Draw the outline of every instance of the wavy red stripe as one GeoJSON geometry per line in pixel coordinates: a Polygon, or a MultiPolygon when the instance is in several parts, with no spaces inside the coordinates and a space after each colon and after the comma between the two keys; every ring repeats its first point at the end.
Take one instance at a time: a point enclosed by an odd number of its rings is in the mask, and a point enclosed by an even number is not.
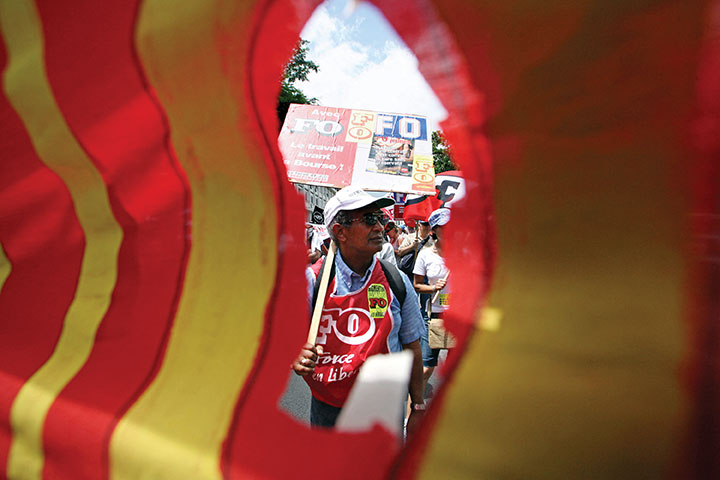
{"type": "MultiPolygon", "coordinates": [[[[43,164],[34,149],[22,122],[10,104],[4,92],[0,92],[0,123],[3,127],[0,143],[3,158],[0,162],[0,241],[12,266],[12,270],[0,293],[0,411],[0,477],[4,478],[12,434],[9,422],[10,409],[19,390],[34,372],[45,363],[52,353],[60,334],[65,315],[74,297],[85,245],[85,240],[68,190],[60,178],[43,164]]],[[[5,46],[0,41],[0,70],[5,70],[7,59],[5,46]]]]}
{"type": "Polygon", "coordinates": [[[87,1],[75,2],[72,8],[54,1],[38,1],[46,45],[46,63],[48,78],[57,102],[71,130],[97,166],[107,186],[113,212],[124,232],[118,260],[118,278],[111,305],[97,333],[95,344],[87,363],[56,399],[48,414],[44,433],[45,463],[44,478],[106,478],[108,474],[108,443],[116,423],[150,383],[157,373],[180,297],[189,250],[190,193],[188,184],[169,142],[169,127],[146,82],[134,50],[134,32],[139,2],[120,1],[100,2],[87,1]]]}

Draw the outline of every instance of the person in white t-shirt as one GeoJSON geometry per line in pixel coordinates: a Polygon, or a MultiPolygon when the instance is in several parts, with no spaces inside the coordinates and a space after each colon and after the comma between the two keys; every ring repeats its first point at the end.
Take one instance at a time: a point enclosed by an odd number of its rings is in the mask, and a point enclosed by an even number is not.
{"type": "MultiPolygon", "coordinates": [[[[446,208],[440,208],[432,213],[428,219],[434,240],[434,244],[430,247],[421,249],[418,254],[413,271],[415,291],[421,294],[431,294],[433,299],[430,318],[442,318],[443,314],[449,307],[450,287],[448,283],[449,271],[442,256],[443,238],[443,229],[450,219],[450,210],[446,208]]],[[[431,349],[428,342],[427,327],[425,333],[421,340],[421,345],[423,356],[424,378],[426,384],[437,365],[440,349],[431,349]]]]}

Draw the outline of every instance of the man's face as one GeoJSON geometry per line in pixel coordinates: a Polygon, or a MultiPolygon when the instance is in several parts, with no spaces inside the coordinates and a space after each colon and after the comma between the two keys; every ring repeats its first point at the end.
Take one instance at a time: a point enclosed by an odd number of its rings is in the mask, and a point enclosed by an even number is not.
{"type": "Polygon", "coordinates": [[[342,226],[342,233],[344,238],[338,237],[343,248],[347,253],[353,252],[369,258],[377,252],[381,251],[384,242],[383,233],[384,228],[380,222],[376,222],[371,226],[366,224],[365,215],[375,213],[381,216],[382,212],[376,207],[371,205],[348,213],[352,222],[347,226],[342,226]]]}

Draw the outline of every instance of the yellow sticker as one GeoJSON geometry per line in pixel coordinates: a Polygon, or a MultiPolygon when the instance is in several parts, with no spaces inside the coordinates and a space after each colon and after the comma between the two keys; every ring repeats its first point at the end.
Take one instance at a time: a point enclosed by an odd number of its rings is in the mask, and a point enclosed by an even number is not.
{"type": "Polygon", "coordinates": [[[369,144],[372,142],[376,120],[376,112],[353,110],[351,116],[347,129],[346,142],[362,143],[369,144]]]}
{"type": "Polygon", "coordinates": [[[383,318],[389,305],[387,293],[385,287],[380,284],[371,284],[368,289],[368,298],[370,314],[372,318],[383,318]]]}
{"type": "Polygon", "coordinates": [[[444,306],[449,306],[449,300],[450,294],[439,294],[438,299],[439,305],[444,306]]]}
{"type": "Polygon", "coordinates": [[[434,170],[433,157],[429,155],[415,154],[413,158],[412,179],[412,191],[421,191],[430,193],[434,195],[436,190],[435,187],[435,174],[434,170]]]}

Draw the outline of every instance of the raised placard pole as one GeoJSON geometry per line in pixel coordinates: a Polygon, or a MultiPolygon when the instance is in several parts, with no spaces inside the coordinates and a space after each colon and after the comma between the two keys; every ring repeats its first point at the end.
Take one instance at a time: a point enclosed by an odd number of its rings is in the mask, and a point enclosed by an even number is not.
{"type": "Polygon", "coordinates": [[[330,277],[330,273],[334,260],[336,249],[335,241],[331,241],[325,261],[319,277],[320,284],[317,297],[315,303],[308,335],[307,342],[315,346],[319,325],[320,319],[325,299],[330,277]]]}

